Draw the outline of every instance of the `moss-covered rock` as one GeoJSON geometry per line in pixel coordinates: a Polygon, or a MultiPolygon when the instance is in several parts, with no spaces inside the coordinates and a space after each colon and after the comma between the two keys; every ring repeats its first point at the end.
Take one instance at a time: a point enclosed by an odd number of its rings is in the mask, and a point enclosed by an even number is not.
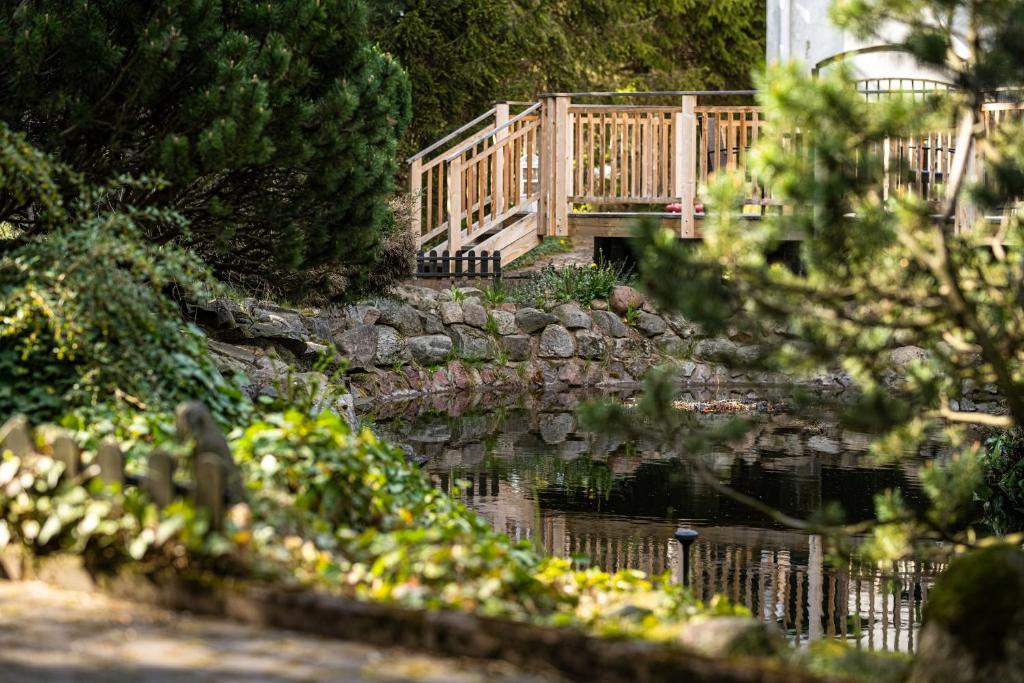
{"type": "Polygon", "coordinates": [[[970,553],[954,561],[937,582],[926,607],[920,647],[911,680],[915,683],[968,683],[974,681],[999,681],[1003,683],[1024,681],[1024,551],[1010,545],[998,545],[970,553]]]}

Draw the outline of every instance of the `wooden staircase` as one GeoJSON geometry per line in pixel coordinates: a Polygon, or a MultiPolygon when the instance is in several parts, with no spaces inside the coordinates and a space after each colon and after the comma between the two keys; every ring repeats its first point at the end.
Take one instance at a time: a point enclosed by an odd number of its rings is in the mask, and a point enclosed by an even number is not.
{"type": "Polygon", "coordinates": [[[539,103],[502,103],[409,159],[410,190],[415,200],[413,228],[420,251],[435,250],[439,252],[500,251],[502,264],[506,264],[540,243],[537,209],[540,197],[540,159],[542,143],[539,136],[539,103]],[[510,116],[510,107],[523,108],[517,115],[510,116]]]}

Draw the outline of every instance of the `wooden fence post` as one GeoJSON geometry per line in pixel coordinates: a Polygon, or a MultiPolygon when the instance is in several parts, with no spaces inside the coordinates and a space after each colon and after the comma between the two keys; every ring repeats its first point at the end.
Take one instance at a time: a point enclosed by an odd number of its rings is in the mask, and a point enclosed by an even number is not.
{"type": "Polygon", "coordinates": [[[165,507],[173,500],[174,490],[173,478],[174,460],[172,456],[165,451],[157,450],[149,455],[147,463],[147,474],[145,482],[145,488],[149,496],[159,509],[165,507]]]}
{"type": "Polygon", "coordinates": [[[557,96],[555,100],[554,141],[554,155],[552,159],[553,185],[553,205],[552,209],[553,234],[560,236],[568,236],[568,205],[569,187],[568,182],[572,160],[570,156],[571,121],[569,113],[571,98],[567,96],[557,96]]]}
{"type": "MultiPolygon", "coordinates": [[[[504,213],[507,203],[505,195],[505,150],[501,149],[503,141],[509,136],[509,128],[499,129],[495,136],[494,144],[498,149],[494,154],[494,176],[492,180],[497,205],[491,208],[492,216],[497,217],[504,213]]],[[[509,121],[509,105],[505,102],[495,104],[495,128],[501,128],[509,121]]]]}
{"type": "Polygon", "coordinates": [[[195,504],[197,508],[205,510],[209,516],[211,529],[217,530],[221,528],[224,515],[225,485],[223,468],[219,456],[207,453],[202,453],[197,455],[194,486],[195,504]]]}
{"type": "Polygon", "coordinates": [[[96,453],[95,462],[99,469],[99,478],[106,485],[116,484],[123,488],[125,481],[123,455],[119,446],[115,441],[107,440],[102,443],[96,453]]]}
{"type": "Polygon", "coordinates": [[[68,433],[64,430],[59,430],[56,434],[51,446],[55,460],[61,461],[65,465],[64,477],[77,477],[81,470],[80,450],[77,445],[68,433]]]}
{"type": "Polygon", "coordinates": [[[30,453],[32,446],[32,433],[26,418],[22,416],[16,416],[9,419],[0,429],[0,449],[11,451],[15,457],[23,459],[30,453]]]}
{"type": "Polygon", "coordinates": [[[675,145],[676,149],[675,168],[675,193],[680,199],[680,238],[692,238],[696,236],[694,205],[696,194],[696,176],[697,170],[696,155],[697,135],[696,96],[688,95],[681,98],[681,111],[675,115],[675,145]]]}
{"type": "Polygon", "coordinates": [[[417,249],[421,248],[422,224],[422,158],[417,158],[411,162],[409,170],[409,187],[412,205],[411,210],[411,230],[413,234],[415,244],[417,249]]]}
{"type": "MultiPolygon", "coordinates": [[[[550,227],[551,184],[548,170],[551,166],[549,158],[552,146],[550,133],[551,123],[554,113],[554,97],[542,97],[539,113],[539,125],[537,133],[538,155],[538,182],[539,186],[537,214],[538,233],[543,236],[550,234],[550,227]]],[[[532,159],[527,162],[532,165],[532,159]]]]}
{"type": "Polygon", "coordinates": [[[462,212],[462,158],[459,154],[448,163],[447,179],[448,185],[447,189],[448,199],[448,252],[455,254],[461,247],[462,238],[461,234],[462,212]]]}
{"type": "Polygon", "coordinates": [[[570,119],[569,110],[571,98],[563,95],[543,97],[541,111],[541,123],[539,135],[540,145],[540,193],[538,217],[538,232],[544,236],[568,235],[568,187],[569,165],[573,162],[569,158],[570,119]]]}

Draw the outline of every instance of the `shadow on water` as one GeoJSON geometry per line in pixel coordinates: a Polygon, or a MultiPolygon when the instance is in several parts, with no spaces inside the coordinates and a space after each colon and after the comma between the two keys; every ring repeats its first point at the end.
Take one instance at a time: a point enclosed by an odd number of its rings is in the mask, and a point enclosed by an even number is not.
{"type": "MultiPolygon", "coordinates": [[[[867,649],[913,651],[929,588],[943,564],[908,560],[885,568],[855,564],[833,568],[824,559],[820,537],[788,529],[708,487],[686,461],[664,456],[653,443],[625,441],[580,428],[575,411],[581,401],[601,396],[630,400],[629,391],[610,394],[567,393],[515,396],[492,394],[445,396],[376,406],[373,418],[384,436],[413,448],[436,485],[448,491],[459,489],[467,503],[513,539],[529,539],[554,555],[584,558],[608,570],[631,569],[678,574],[680,558],[672,533],[679,525],[696,528],[701,537],[692,549],[694,589],[702,598],[722,593],[762,618],[776,623],[798,644],[828,636],[846,638],[867,649]]],[[[872,518],[874,494],[897,488],[912,505],[925,503],[917,470],[923,461],[949,455],[937,447],[881,467],[866,457],[870,437],[844,429],[829,406],[839,398],[826,395],[813,416],[783,412],[756,414],[754,427],[741,442],[715,447],[702,454],[722,481],[795,517],[808,517],[829,502],[839,502],[849,522],[872,518]]],[[[786,399],[777,389],[737,387],[694,392],[683,399],[698,401],[733,399],[786,399]]],[[[723,415],[706,414],[701,421],[727,420],[723,415]]]]}

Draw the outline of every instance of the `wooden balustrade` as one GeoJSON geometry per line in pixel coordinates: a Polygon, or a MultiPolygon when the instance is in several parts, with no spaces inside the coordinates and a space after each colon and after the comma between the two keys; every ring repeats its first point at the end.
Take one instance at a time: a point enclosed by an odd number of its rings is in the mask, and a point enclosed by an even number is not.
{"type": "Polygon", "coordinates": [[[90,461],[83,462],[81,449],[66,430],[48,427],[35,434],[25,417],[15,416],[0,426],[0,454],[8,452],[15,458],[18,466],[32,468],[39,458],[50,458],[63,465],[58,482],[68,480],[87,487],[94,479],[102,484],[95,495],[104,495],[112,487],[118,492],[130,486],[142,490],[158,508],[164,508],[178,498],[190,498],[197,509],[205,513],[212,529],[219,529],[223,522],[229,490],[224,454],[197,452],[193,454],[192,481],[186,485],[177,481],[175,475],[178,465],[177,459],[166,451],[155,448],[146,458],[145,474],[140,475],[126,473],[124,456],[117,442],[109,440],[100,445],[90,461]]]}
{"type": "MultiPolygon", "coordinates": [[[[629,105],[574,103],[571,95],[548,95],[511,119],[507,105],[500,105],[442,141],[410,161],[410,187],[420,200],[412,225],[420,248],[456,251],[469,248],[499,250],[510,259],[522,251],[507,248],[533,231],[541,235],[569,235],[569,215],[578,208],[623,212],[626,207],[666,215],[666,205],[678,204],[680,237],[696,237],[694,203],[700,188],[706,188],[721,171],[743,175],[748,203],[772,204],[771,188],[764,187],[749,163],[751,152],[763,134],[765,121],[758,106],[697,104],[696,95],[682,93],[678,105],[629,105]]],[[[909,192],[932,202],[941,202],[956,151],[953,130],[941,130],[901,139],[895,138],[864,148],[864,154],[881,163],[879,187],[885,198],[909,192]]],[[[990,134],[1005,121],[1020,119],[1024,105],[1013,103],[985,104],[983,125],[990,134]]],[[[786,145],[800,146],[802,133],[795,131],[785,138],[786,145]]],[[[960,225],[972,224],[972,220],[958,216],[960,225]]],[[[981,172],[974,161],[972,173],[981,172]]]]}

